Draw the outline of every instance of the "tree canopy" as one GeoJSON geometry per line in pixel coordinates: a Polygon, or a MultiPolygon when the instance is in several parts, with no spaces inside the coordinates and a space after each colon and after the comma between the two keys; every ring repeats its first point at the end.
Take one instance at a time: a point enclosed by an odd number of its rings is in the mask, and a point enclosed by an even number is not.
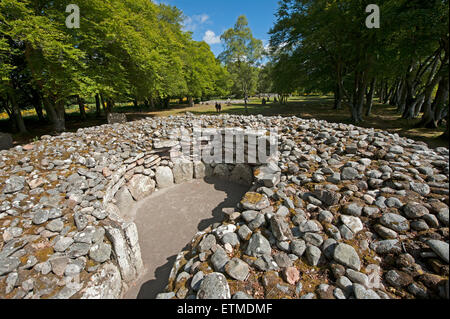
{"type": "Polygon", "coordinates": [[[170,98],[205,98],[210,96],[226,94],[230,85],[228,72],[214,56],[207,43],[194,41],[191,33],[182,30],[183,13],[175,7],[146,0],[77,0],[80,11],[80,28],[68,29],[65,23],[67,16],[66,9],[67,1],[1,0],[0,5],[0,80],[1,107],[6,108],[21,131],[25,130],[20,114],[19,100],[25,102],[24,91],[29,91],[38,113],[39,104],[43,106],[56,131],[65,131],[65,107],[76,97],[82,108],[83,100],[93,98],[103,101],[105,109],[108,113],[116,101],[125,99],[154,104],[166,104],[170,98]]]}

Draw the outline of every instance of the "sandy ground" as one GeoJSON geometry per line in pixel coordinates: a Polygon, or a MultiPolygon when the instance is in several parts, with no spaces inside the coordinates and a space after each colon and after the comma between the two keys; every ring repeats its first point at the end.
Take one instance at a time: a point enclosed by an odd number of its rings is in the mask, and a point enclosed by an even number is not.
{"type": "Polygon", "coordinates": [[[195,180],[163,190],[157,192],[135,206],[136,216],[135,220],[139,233],[139,239],[142,256],[146,271],[136,283],[130,287],[124,298],[129,299],[154,299],[158,293],[163,291],[167,283],[170,272],[177,255],[192,239],[197,232],[205,229],[214,223],[222,221],[222,208],[235,207],[248,189],[247,187],[215,179],[195,180]]]}

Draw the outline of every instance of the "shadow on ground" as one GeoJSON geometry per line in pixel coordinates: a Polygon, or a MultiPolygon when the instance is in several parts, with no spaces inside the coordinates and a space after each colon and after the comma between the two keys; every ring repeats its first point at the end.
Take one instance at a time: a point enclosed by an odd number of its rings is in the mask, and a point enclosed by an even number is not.
{"type": "MultiPolygon", "coordinates": [[[[208,190],[203,194],[196,194],[207,200],[215,200],[213,194],[220,194],[225,198],[212,209],[206,208],[207,205],[194,201],[185,201],[186,205],[191,205],[188,210],[193,210],[200,207],[199,205],[206,206],[199,209],[208,209],[209,214],[203,214],[198,223],[196,222],[190,226],[183,225],[184,229],[171,229],[171,231],[162,232],[166,238],[159,238],[158,241],[170,241],[175,233],[187,232],[193,236],[196,232],[204,230],[215,223],[222,222],[224,218],[222,208],[234,208],[244,195],[248,191],[249,187],[236,184],[215,178],[205,178],[204,185],[200,188],[208,190]],[[213,190],[209,187],[213,185],[213,190]]],[[[167,285],[170,272],[176,259],[176,254],[164,259],[164,263],[160,265],[153,265],[154,273],[147,273],[145,277],[151,277],[154,279],[144,281],[136,286],[140,285],[137,299],[155,299],[158,293],[163,292],[167,285]]],[[[147,256],[143,254],[144,263],[152,262],[152,256],[147,256]]],[[[176,205],[180,205],[182,198],[177,198],[176,205]]],[[[179,252],[188,249],[188,244],[184,248],[176,250],[179,252]]],[[[188,185],[191,190],[196,186],[188,185]]],[[[166,210],[162,209],[161,210],[167,214],[166,210]]],[[[185,242],[190,242],[191,237],[185,242]]],[[[144,252],[146,250],[144,246],[142,250],[144,252]]],[[[174,200],[173,202],[166,205],[174,204],[174,200]]],[[[174,209],[172,205],[169,209],[174,209]]]]}

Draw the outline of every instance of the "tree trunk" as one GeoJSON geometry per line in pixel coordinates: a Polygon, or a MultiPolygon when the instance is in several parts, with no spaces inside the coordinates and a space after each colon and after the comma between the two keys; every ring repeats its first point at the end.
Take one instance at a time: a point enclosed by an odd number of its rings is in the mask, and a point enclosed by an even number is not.
{"type": "Polygon", "coordinates": [[[371,82],[369,92],[367,92],[366,97],[366,106],[365,104],[366,110],[366,116],[370,116],[371,114],[372,109],[373,105],[373,99],[375,90],[376,82],[376,78],[373,78],[371,82]]]}
{"type": "Polygon", "coordinates": [[[341,86],[338,84],[337,83],[335,90],[334,105],[334,109],[336,110],[340,110],[342,106],[342,97],[341,86]]]}
{"type": "Polygon", "coordinates": [[[150,106],[153,111],[155,108],[155,102],[153,97],[150,97],[150,106]]]}
{"type": "Polygon", "coordinates": [[[106,102],[103,96],[103,94],[100,94],[101,103],[105,114],[107,116],[108,113],[107,110],[106,102]]]}
{"type": "Polygon", "coordinates": [[[450,137],[450,129],[449,131],[450,123],[450,116],[447,115],[447,120],[446,129],[442,136],[443,137],[447,139],[447,141],[450,137]]]}
{"type": "Polygon", "coordinates": [[[195,106],[193,97],[189,96],[188,99],[189,103],[189,107],[194,107],[195,106]]]}
{"type": "Polygon", "coordinates": [[[413,118],[417,118],[419,115],[421,111],[424,104],[425,99],[425,95],[423,94],[419,96],[416,102],[413,118]]]}
{"type": "Polygon", "coordinates": [[[9,95],[11,103],[11,108],[12,112],[11,114],[13,118],[20,133],[27,133],[27,131],[19,106],[18,106],[15,94],[14,89],[11,89],[9,95]]]}
{"type": "Polygon", "coordinates": [[[107,114],[111,113],[114,107],[114,103],[112,99],[111,98],[107,98],[106,101],[106,114],[107,114]]]}
{"type": "Polygon", "coordinates": [[[424,105],[424,113],[421,122],[417,125],[420,127],[433,128],[437,128],[440,118],[435,117],[440,114],[440,110],[443,109],[448,102],[449,92],[449,80],[448,75],[441,79],[440,80],[438,90],[435,98],[432,104],[431,102],[431,97],[427,100],[425,100],[424,105]]]}
{"type": "Polygon", "coordinates": [[[138,102],[136,98],[133,100],[133,104],[135,108],[138,108],[138,102]]]}
{"type": "Polygon", "coordinates": [[[98,119],[101,115],[101,111],[100,98],[98,92],[95,96],[96,106],[96,116],[98,119]]]}
{"type": "Polygon", "coordinates": [[[165,97],[163,103],[164,103],[164,107],[165,109],[169,109],[170,103],[170,97],[165,97]]]}
{"type": "Polygon", "coordinates": [[[85,105],[83,100],[78,94],[77,97],[77,102],[79,106],[80,117],[82,121],[86,120],[87,116],[86,117],[85,105]]]}
{"type": "Polygon", "coordinates": [[[367,85],[365,77],[364,72],[358,70],[355,75],[353,94],[353,98],[351,110],[351,119],[353,123],[357,124],[363,121],[362,114],[363,109],[364,105],[364,99],[367,85]]]}
{"type": "Polygon", "coordinates": [[[392,106],[394,106],[399,104],[401,94],[403,86],[403,81],[396,81],[391,89],[389,104],[392,106]]]}
{"type": "Polygon", "coordinates": [[[47,114],[53,127],[53,130],[57,132],[61,132],[65,131],[65,113],[64,106],[63,102],[55,103],[52,98],[50,98],[44,97],[44,106],[47,112],[47,114]]]}
{"type": "Polygon", "coordinates": [[[17,124],[15,119],[12,113],[12,109],[9,108],[8,103],[9,105],[9,101],[8,96],[5,101],[4,99],[3,106],[3,107],[7,113],[9,117],[9,120],[11,127],[12,132],[17,132],[17,124]]]}
{"type": "Polygon", "coordinates": [[[43,112],[42,104],[42,100],[40,95],[38,91],[33,91],[32,94],[32,102],[39,120],[40,123],[45,122],[45,118],[43,112]]]}

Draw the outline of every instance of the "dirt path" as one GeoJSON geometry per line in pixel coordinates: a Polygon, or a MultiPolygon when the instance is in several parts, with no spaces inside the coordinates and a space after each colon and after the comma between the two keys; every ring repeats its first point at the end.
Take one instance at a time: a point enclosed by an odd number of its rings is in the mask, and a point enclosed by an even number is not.
{"type": "Polygon", "coordinates": [[[216,179],[206,180],[195,180],[157,192],[136,206],[136,218],[135,222],[138,228],[142,257],[146,268],[146,272],[139,281],[129,289],[123,298],[130,299],[152,299],[165,288],[169,275],[177,254],[186,246],[197,232],[205,229],[210,225],[222,220],[222,208],[235,207],[248,189],[247,187],[216,179]]]}

